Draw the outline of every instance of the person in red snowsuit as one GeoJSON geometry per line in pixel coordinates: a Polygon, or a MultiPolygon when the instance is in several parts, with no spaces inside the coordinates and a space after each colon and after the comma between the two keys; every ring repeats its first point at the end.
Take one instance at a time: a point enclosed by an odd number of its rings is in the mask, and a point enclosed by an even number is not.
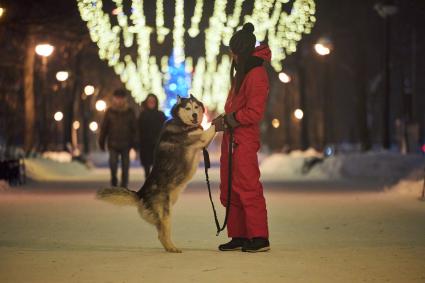
{"type": "Polygon", "coordinates": [[[218,247],[220,251],[239,250],[250,252],[265,251],[270,250],[266,205],[262,185],[259,179],[260,173],[257,153],[260,147],[260,133],[259,124],[264,114],[269,88],[268,76],[263,63],[271,61],[271,52],[268,46],[262,45],[255,48],[256,40],[254,33],[254,26],[248,22],[244,27],[233,35],[229,44],[232,52],[233,60],[230,74],[232,83],[225,106],[225,114],[220,116],[213,121],[217,131],[224,131],[221,149],[220,169],[221,189],[220,201],[225,207],[227,203],[228,177],[229,171],[228,165],[229,149],[229,128],[233,128],[234,134],[231,201],[227,226],[228,236],[233,239],[229,242],[218,247]]]}

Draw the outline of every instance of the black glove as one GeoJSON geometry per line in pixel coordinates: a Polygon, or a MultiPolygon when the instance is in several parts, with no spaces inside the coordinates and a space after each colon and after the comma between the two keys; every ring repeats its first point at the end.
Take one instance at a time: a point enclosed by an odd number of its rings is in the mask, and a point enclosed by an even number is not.
{"type": "Polygon", "coordinates": [[[216,118],[212,121],[212,124],[215,126],[216,132],[224,131],[229,128],[234,128],[240,126],[240,123],[236,120],[234,111],[233,113],[223,114],[221,115],[216,118]]]}
{"type": "Polygon", "coordinates": [[[220,132],[225,130],[227,126],[226,126],[224,118],[224,115],[221,115],[212,120],[212,125],[216,126],[215,127],[215,131],[217,132],[220,132]]]}

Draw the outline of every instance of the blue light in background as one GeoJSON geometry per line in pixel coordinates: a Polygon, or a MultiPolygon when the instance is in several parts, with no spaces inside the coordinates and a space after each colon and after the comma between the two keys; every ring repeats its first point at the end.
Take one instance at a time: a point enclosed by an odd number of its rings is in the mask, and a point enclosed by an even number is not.
{"type": "Polygon", "coordinates": [[[176,51],[173,51],[173,54],[170,56],[168,64],[168,74],[166,74],[166,82],[164,85],[164,90],[166,94],[166,99],[164,103],[164,112],[167,117],[171,117],[171,109],[177,101],[177,96],[184,97],[188,97],[191,83],[191,73],[187,72],[185,66],[185,62],[176,62],[175,57],[176,51]]]}

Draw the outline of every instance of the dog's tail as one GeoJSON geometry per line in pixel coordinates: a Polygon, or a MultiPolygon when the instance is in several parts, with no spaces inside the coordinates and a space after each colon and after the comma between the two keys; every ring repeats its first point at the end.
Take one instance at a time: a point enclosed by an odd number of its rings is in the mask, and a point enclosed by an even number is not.
{"type": "Polygon", "coordinates": [[[131,205],[131,206],[135,205],[139,202],[139,198],[136,193],[135,191],[129,190],[125,188],[119,187],[114,187],[110,188],[106,188],[98,190],[96,195],[97,199],[103,200],[113,204],[122,206],[131,205]]]}

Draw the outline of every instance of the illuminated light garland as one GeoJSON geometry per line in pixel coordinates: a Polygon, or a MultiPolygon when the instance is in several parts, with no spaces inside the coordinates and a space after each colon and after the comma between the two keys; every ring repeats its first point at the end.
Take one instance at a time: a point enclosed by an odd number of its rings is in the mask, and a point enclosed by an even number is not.
{"type": "Polygon", "coordinates": [[[174,25],[173,35],[174,59],[177,65],[178,64],[179,64],[185,60],[184,47],[184,35],[185,31],[184,26],[184,0],[176,0],[175,10],[174,25]]]}
{"type": "Polygon", "coordinates": [[[242,9],[242,5],[244,0],[236,0],[234,6],[233,13],[232,15],[228,17],[227,24],[223,31],[223,45],[228,46],[231,37],[236,27],[238,26],[241,15],[242,9]]]}
{"type": "Polygon", "coordinates": [[[195,6],[194,10],[194,14],[191,19],[191,25],[188,31],[189,36],[193,38],[196,37],[199,33],[200,32],[199,28],[199,24],[202,18],[203,6],[203,0],[197,0],[195,6]]]}
{"type": "MultiPolygon", "coordinates": [[[[282,61],[289,55],[296,51],[298,42],[304,34],[310,33],[316,21],[315,13],[316,9],[314,0],[297,0],[291,1],[292,9],[288,15],[283,8],[290,0],[255,0],[252,15],[246,15],[241,21],[243,0],[235,0],[233,10],[230,15],[226,14],[227,0],[214,0],[214,9],[211,16],[208,20],[209,25],[205,32],[205,55],[195,59],[185,57],[184,50],[185,44],[184,37],[187,32],[190,37],[196,37],[200,34],[199,27],[203,14],[204,0],[196,0],[190,26],[186,32],[184,24],[184,0],[175,0],[175,7],[174,28],[172,33],[173,41],[174,58],[177,63],[185,61],[186,71],[192,72],[192,93],[199,98],[208,106],[222,111],[229,87],[229,76],[230,60],[229,56],[220,54],[222,44],[227,46],[232,34],[246,22],[252,22],[256,28],[255,33],[258,40],[262,41],[267,37],[273,55],[271,65],[277,71],[282,71],[282,61]]],[[[164,26],[164,0],[156,0],[156,12],[155,27],[147,26],[143,8],[143,0],[131,0],[131,15],[124,14],[123,0],[112,0],[116,7],[110,15],[104,12],[102,0],[76,0],[81,17],[87,24],[92,41],[96,43],[99,49],[99,57],[107,62],[132,94],[137,102],[142,101],[150,91],[157,94],[161,102],[165,101],[164,82],[169,79],[168,69],[169,53],[157,58],[151,55],[150,35],[154,32],[159,43],[163,42],[170,33],[170,29],[164,26]],[[131,47],[137,43],[137,56],[134,60],[128,55],[121,53],[121,36],[124,47],[131,47]],[[116,17],[118,25],[112,25],[110,17],[116,17]]]]}
{"type": "Polygon", "coordinates": [[[157,40],[159,43],[163,43],[164,40],[166,35],[168,34],[170,30],[164,26],[164,15],[163,0],[157,0],[156,3],[156,26],[157,40]]]}

